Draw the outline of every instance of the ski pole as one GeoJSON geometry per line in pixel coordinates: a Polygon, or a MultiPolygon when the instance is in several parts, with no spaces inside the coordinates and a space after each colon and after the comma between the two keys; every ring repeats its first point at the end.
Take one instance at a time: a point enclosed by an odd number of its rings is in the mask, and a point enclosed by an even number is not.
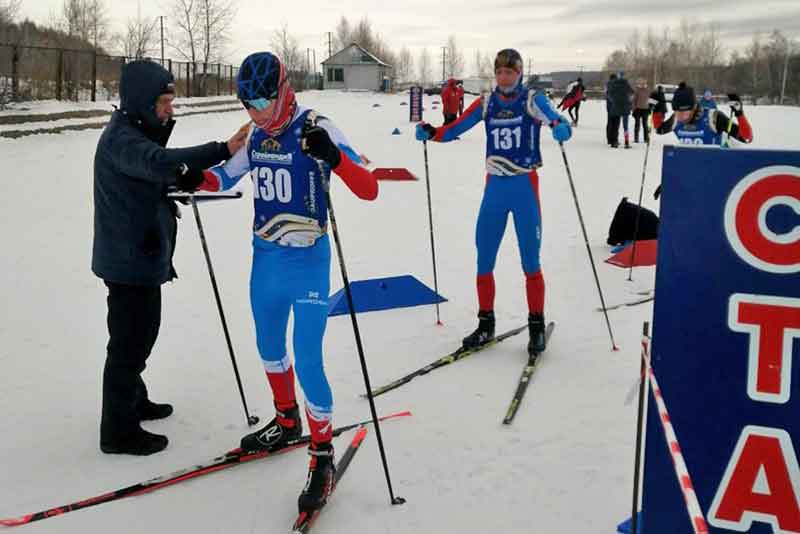
{"type": "Polygon", "coordinates": [[[195,195],[191,194],[190,199],[198,230],[215,298],[217,307],[220,317],[223,330],[238,388],[244,410],[248,425],[253,426],[259,422],[258,416],[254,415],[250,415],[245,396],[228,329],[209,252],[196,200],[195,195]]]}
{"type": "Polygon", "coordinates": [[[559,142],[559,144],[570,186],[580,224],[594,277],[599,294],[612,345],[612,350],[617,351],[618,349],[615,343],[603,295],[588,238],[584,222],[580,208],[572,176],[567,157],[564,147],[563,142],[559,142]]]}
{"type": "Polygon", "coordinates": [[[638,407],[635,453],[634,480],[632,503],[631,530],[632,533],[638,533],[638,519],[641,453],[643,430],[643,422],[644,400],[648,381],[646,373],[646,359],[649,348],[649,322],[643,322],[642,355],[640,359],[640,377],[638,407]]]}
{"type": "Polygon", "coordinates": [[[637,210],[634,229],[632,250],[631,263],[629,270],[629,274],[628,281],[632,281],[632,272],[635,261],[636,247],[638,236],[638,231],[640,222],[640,218],[642,206],[643,190],[645,181],[651,137],[649,131],[649,124],[646,123],[644,126],[647,137],[646,148],[642,174],[639,197],[637,206],[637,210]]]}
{"type": "MultiPolygon", "coordinates": [[[[432,214],[431,195],[429,173],[428,160],[427,141],[423,141],[425,171],[427,195],[427,199],[429,219],[430,239],[433,268],[434,286],[434,291],[438,298],[439,294],[438,290],[437,267],[434,240],[434,235],[432,214]]],[[[436,307],[436,325],[442,325],[440,318],[439,303],[437,298],[436,307]]]]}
{"type": "Polygon", "coordinates": [[[330,192],[330,179],[322,162],[317,160],[321,176],[322,183],[326,198],[332,231],[334,239],[347,302],[349,310],[362,371],[374,426],[390,498],[391,505],[397,505],[405,503],[405,499],[394,495],[389,468],[374,400],[371,393],[372,390],[361,338],[359,330],[350,286],[343,255],[341,243],[330,192]]]}

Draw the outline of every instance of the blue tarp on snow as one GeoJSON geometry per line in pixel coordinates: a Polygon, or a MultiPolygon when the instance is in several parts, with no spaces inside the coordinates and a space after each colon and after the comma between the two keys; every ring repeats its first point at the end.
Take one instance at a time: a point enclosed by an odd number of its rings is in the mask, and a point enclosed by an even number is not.
{"type": "MultiPolygon", "coordinates": [[[[446,302],[447,300],[410,275],[392,277],[371,279],[350,282],[350,286],[354,305],[357,313],[407,307],[446,302]]],[[[329,316],[349,314],[349,309],[346,296],[342,288],[329,298],[329,316]]]]}

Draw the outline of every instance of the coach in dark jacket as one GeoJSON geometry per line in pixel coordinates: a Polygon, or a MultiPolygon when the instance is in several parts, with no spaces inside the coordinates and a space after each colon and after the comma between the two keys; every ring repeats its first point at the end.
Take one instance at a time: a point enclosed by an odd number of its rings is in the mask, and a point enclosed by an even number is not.
{"type": "Polygon", "coordinates": [[[124,66],[120,83],[120,108],[113,113],[98,142],[94,165],[94,234],[92,270],[108,287],[108,324],[109,338],[103,381],[103,401],[100,434],[100,447],[103,452],[145,455],[164,450],[168,441],[166,436],[149,433],[141,428],[140,420],[167,418],[172,412],[172,405],[151,403],[141,375],[159,331],[161,310],[161,284],[177,277],[171,261],[175,246],[177,206],[165,196],[169,187],[189,191],[195,190],[202,180],[202,170],[230,157],[244,142],[246,133],[243,128],[226,143],[215,142],[179,149],[165,149],[175,122],[172,118],[172,101],[174,97],[174,80],[171,74],[158,64],[147,61],[136,61],[124,66]]]}
{"type": "Polygon", "coordinates": [[[626,147],[629,147],[629,138],[628,121],[632,106],[632,96],[634,92],[627,79],[625,79],[621,71],[617,76],[609,80],[607,87],[607,105],[609,118],[607,135],[609,144],[613,147],[619,146],[618,136],[620,123],[622,119],[624,130],[626,147]]]}

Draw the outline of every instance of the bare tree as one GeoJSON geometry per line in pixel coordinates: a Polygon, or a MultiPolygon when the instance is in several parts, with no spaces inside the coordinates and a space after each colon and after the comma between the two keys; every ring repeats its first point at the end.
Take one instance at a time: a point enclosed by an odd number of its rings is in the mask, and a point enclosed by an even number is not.
{"type": "Polygon", "coordinates": [[[417,63],[419,71],[419,82],[423,87],[428,85],[432,78],[431,56],[426,47],[420,53],[417,63]]]}
{"type": "Polygon", "coordinates": [[[758,94],[760,90],[759,76],[763,53],[763,46],[762,48],[760,33],[756,33],[753,37],[750,45],[745,52],[745,56],[751,65],[751,90],[754,95],[758,94]]]}
{"type": "Polygon", "coordinates": [[[110,24],[106,7],[103,0],[64,0],[60,17],[57,21],[58,28],[65,32],[69,37],[76,37],[88,43],[92,43],[95,48],[105,45],[110,36],[110,24]]]}
{"type": "Polygon", "coordinates": [[[124,33],[116,35],[117,46],[124,56],[139,59],[146,57],[149,51],[153,49],[157,19],[142,19],[140,5],[136,17],[127,19],[124,33]]]}
{"type": "Polygon", "coordinates": [[[487,53],[483,53],[479,50],[476,50],[475,59],[475,70],[477,77],[484,79],[492,78],[493,62],[487,53]]]}
{"type": "Polygon", "coordinates": [[[0,24],[9,24],[13,22],[19,10],[21,0],[0,0],[0,24]]]}
{"type": "MultiPolygon", "coordinates": [[[[288,23],[283,23],[282,27],[273,31],[270,41],[270,45],[273,51],[283,63],[286,69],[289,74],[298,73],[305,68],[305,58],[299,47],[298,41],[294,36],[289,33],[288,23]]],[[[304,77],[297,78],[295,74],[292,80],[293,85],[299,89],[298,82],[304,81],[304,77]]]]}
{"type": "Polygon", "coordinates": [[[414,75],[413,72],[413,57],[410,51],[404,46],[399,53],[395,69],[395,74],[398,81],[409,82],[414,75]]]}
{"type": "Polygon", "coordinates": [[[460,77],[463,72],[464,66],[464,59],[463,54],[458,47],[454,35],[450,35],[447,42],[446,61],[446,68],[447,72],[450,77],[460,77]]]}
{"type": "Polygon", "coordinates": [[[351,36],[352,32],[349,21],[343,15],[336,26],[334,38],[334,53],[341,50],[352,42],[351,36]]]}
{"type": "Polygon", "coordinates": [[[189,62],[196,63],[202,47],[202,21],[198,0],[174,0],[170,7],[170,15],[168,19],[172,27],[168,44],[179,55],[189,62]]]}
{"type": "Polygon", "coordinates": [[[224,54],[224,50],[229,41],[230,31],[236,11],[235,1],[231,0],[199,0],[199,7],[202,32],[202,59],[204,63],[219,62],[224,54]]]}

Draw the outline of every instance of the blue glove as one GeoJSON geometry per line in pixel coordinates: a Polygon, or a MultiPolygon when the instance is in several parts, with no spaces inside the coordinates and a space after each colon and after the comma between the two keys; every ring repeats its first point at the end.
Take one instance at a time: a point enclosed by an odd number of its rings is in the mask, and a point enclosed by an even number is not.
{"type": "Polygon", "coordinates": [[[572,134],[571,128],[568,122],[565,118],[561,117],[557,124],[552,127],[552,136],[557,142],[562,143],[570,139],[572,134]]]}
{"type": "Polygon", "coordinates": [[[427,123],[421,122],[416,125],[415,136],[418,141],[426,141],[431,139],[435,136],[437,132],[436,128],[427,123]]]}

